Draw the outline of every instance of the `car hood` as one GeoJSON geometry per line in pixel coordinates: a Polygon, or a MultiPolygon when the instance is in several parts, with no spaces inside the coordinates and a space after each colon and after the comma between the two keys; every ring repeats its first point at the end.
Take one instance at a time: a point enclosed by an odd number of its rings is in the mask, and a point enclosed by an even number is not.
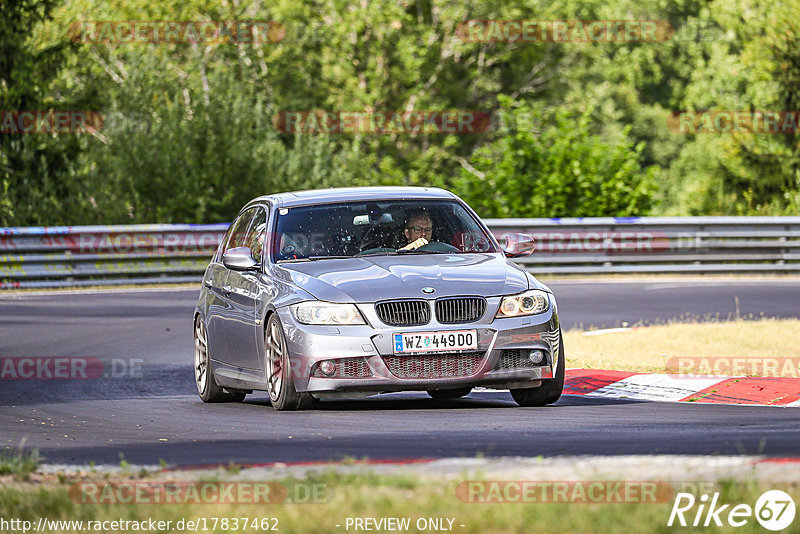
{"type": "Polygon", "coordinates": [[[374,256],[359,258],[317,260],[311,262],[283,263],[276,266],[277,275],[290,278],[292,283],[310,293],[320,300],[335,302],[372,302],[386,299],[436,297],[463,295],[493,296],[515,294],[529,288],[527,272],[500,254],[442,254],[374,256]],[[435,294],[422,293],[422,288],[435,288],[435,294]]]}

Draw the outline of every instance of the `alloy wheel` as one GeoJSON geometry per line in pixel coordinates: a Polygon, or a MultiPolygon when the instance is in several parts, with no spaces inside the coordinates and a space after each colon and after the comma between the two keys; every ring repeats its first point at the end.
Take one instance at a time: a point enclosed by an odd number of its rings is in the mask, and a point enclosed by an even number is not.
{"type": "Polygon", "coordinates": [[[283,382],[283,366],[285,349],[283,345],[283,339],[280,332],[278,323],[274,321],[270,323],[266,337],[266,366],[268,390],[271,400],[276,401],[280,395],[283,382]]]}
{"type": "Polygon", "coordinates": [[[208,376],[208,348],[206,331],[202,319],[198,316],[195,322],[194,336],[195,340],[194,361],[196,385],[199,393],[202,394],[205,390],[207,386],[208,376]]]}

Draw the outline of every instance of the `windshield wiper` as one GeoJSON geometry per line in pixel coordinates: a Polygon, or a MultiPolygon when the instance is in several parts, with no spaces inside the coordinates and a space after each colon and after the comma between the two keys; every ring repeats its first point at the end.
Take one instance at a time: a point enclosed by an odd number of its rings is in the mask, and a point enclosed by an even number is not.
{"type": "Polygon", "coordinates": [[[429,250],[421,250],[415,249],[405,250],[401,250],[386,250],[378,252],[373,252],[364,254],[362,253],[357,254],[353,257],[360,258],[374,256],[397,255],[422,254],[451,254],[456,252],[452,252],[429,250]]]}
{"type": "Polygon", "coordinates": [[[387,250],[379,252],[361,253],[356,254],[354,257],[359,258],[372,256],[393,255],[398,254],[396,251],[392,250],[387,250]]]}
{"type": "Polygon", "coordinates": [[[408,250],[398,250],[394,253],[399,254],[452,254],[453,252],[438,251],[434,250],[428,250],[410,249],[408,250]]]}
{"type": "Polygon", "coordinates": [[[293,258],[278,260],[277,263],[292,262],[304,262],[321,260],[330,259],[349,259],[354,257],[352,256],[308,256],[310,257],[297,258],[293,258]]]}

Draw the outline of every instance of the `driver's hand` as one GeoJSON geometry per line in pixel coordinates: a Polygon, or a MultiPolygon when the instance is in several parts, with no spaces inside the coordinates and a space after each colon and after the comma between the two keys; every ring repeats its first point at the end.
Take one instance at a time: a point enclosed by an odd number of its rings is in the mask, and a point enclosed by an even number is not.
{"type": "Polygon", "coordinates": [[[428,239],[421,237],[405,246],[398,249],[399,251],[406,250],[414,250],[425,245],[429,243],[428,239]]]}

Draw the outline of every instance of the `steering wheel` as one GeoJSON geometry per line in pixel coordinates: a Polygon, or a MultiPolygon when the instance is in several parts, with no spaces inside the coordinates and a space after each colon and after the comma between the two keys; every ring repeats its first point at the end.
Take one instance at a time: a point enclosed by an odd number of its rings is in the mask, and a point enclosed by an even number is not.
{"type": "Polygon", "coordinates": [[[394,238],[392,229],[385,226],[377,225],[373,225],[368,228],[362,237],[359,249],[362,252],[376,248],[388,248],[392,246],[394,238]]]}

